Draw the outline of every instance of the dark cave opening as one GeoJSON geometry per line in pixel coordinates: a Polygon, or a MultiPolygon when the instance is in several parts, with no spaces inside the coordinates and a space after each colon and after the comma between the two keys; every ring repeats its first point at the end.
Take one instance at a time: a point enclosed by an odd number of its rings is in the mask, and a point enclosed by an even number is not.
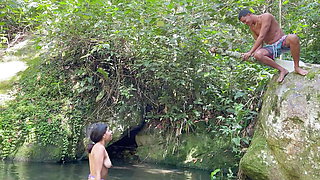
{"type": "Polygon", "coordinates": [[[146,117],[147,113],[151,111],[153,109],[151,105],[146,105],[142,110],[141,115],[141,119],[140,123],[136,126],[129,128],[123,132],[119,139],[108,146],[106,149],[109,155],[110,159],[125,160],[138,160],[138,158],[135,153],[136,152],[136,148],[138,147],[135,139],[136,135],[143,129],[146,123],[146,117]]]}
{"type": "Polygon", "coordinates": [[[120,139],[116,141],[109,145],[106,149],[109,155],[110,159],[125,160],[129,159],[133,160],[137,160],[137,158],[135,154],[136,148],[138,147],[135,139],[136,135],[141,131],[146,123],[145,119],[143,119],[138,125],[132,128],[125,130],[120,139]]]}

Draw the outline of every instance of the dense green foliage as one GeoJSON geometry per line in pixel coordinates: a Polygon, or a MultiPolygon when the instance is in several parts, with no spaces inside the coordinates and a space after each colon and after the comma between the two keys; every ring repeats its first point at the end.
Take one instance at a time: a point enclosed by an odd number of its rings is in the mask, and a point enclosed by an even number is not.
{"type": "MultiPolygon", "coordinates": [[[[285,21],[283,26],[287,26],[286,27],[287,32],[293,33],[297,33],[301,39],[301,44],[302,48],[301,55],[302,59],[306,62],[320,64],[319,52],[320,46],[318,42],[320,34],[320,20],[319,16],[320,12],[320,1],[297,1],[297,2],[285,4],[284,6],[283,21],[285,21]]],[[[288,2],[290,1],[285,1],[288,2]]]]}
{"type": "MultiPolygon", "coordinates": [[[[33,66],[25,71],[19,86],[23,89],[18,89],[17,98],[6,107],[2,109],[0,119],[1,139],[1,155],[3,158],[15,151],[17,147],[21,146],[25,142],[29,143],[36,142],[40,145],[45,146],[50,144],[60,148],[61,160],[65,158],[75,158],[77,149],[78,142],[83,135],[81,133],[83,126],[83,114],[88,106],[81,101],[81,97],[77,96],[77,92],[67,80],[66,74],[71,75],[71,73],[64,73],[63,67],[55,62],[33,66]]],[[[36,58],[34,62],[40,60],[36,58]]]]}
{"type": "Polygon", "coordinates": [[[24,34],[34,28],[37,24],[37,17],[39,12],[33,6],[31,2],[30,3],[25,3],[22,1],[16,0],[18,1],[6,0],[1,0],[0,3],[0,48],[4,46],[5,47],[9,45],[9,42],[15,41],[15,37],[16,38],[20,37],[18,36],[24,34]]]}
{"type": "MultiPolygon", "coordinates": [[[[278,16],[278,3],[271,1],[243,1],[229,0],[225,1],[191,0],[149,0],[139,1],[113,0],[109,1],[91,0],[65,0],[59,1],[27,0],[19,5],[12,7],[13,1],[3,1],[0,22],[4,26],[0,29],[3,39],[12,39],[12,33],[30,23],[42,43],[46,44],[50,53],[45,54],[46,61],[40,61],[38,68],[22,78],[21,87],[17,100],[0,112],[1,140],[1,156],[5,157],[14,150],[17,145],[33,134],[39,143],[61,145],[63,150],[62,157],[75,158],[75,147],[79,141],[81,128],[91,120],[101,120],[112,117],[116,126],[135,120],[139,115],[141,107],[149,104],[154,108],[149,115],[149,123],[161,129],[163,133],[174,132],[177,138],[183,133],[206,132],[216,136],[227,136],[234,145],[233,151],[240,155],[241,145],[248,144],[248,138],[243,130],[254,120],[259,109],[264,88],[269,78],[269,74],[275,72],[262,65],[245,63],[236,59],[209,54],[208,49],[213,46],[244,52],[250,49],[253,40],[246,26],[240,23],[237,18],[238,10],[248,6],[257,13],[268,11],[278,16]],[[14,133],[17,139],[11,139],[14,133]]],[[[302,44],[302,57],[308,62],[319,63],[318,41],[319,35],[319,3],[303,0],[283,3],[283,25],[285,33],[299,33],[302,44]]]]}

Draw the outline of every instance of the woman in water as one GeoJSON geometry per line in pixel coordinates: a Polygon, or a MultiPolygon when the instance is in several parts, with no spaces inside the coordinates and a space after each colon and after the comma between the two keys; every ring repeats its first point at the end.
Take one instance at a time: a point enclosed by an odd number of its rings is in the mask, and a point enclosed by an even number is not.
{"type": "Polygon", "coordinates": [[[88,177],[88,180],[106,180],[106,178],[108,174],[108,168],[111,168],[112,164],[105,148],[105,145],[112,140],[112,133],[109,129],[107,125],[103,123],[96,123],[95,125],[94,123],[90,136],[90,138],[93,143],[89,144],[88,147],[89,159],[90,173],[88,177]]]}

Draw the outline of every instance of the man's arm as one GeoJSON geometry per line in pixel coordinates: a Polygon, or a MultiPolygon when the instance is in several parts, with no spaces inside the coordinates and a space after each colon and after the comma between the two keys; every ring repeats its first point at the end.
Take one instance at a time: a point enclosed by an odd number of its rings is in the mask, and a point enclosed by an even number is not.
{"type": "MultiPolygon", "coordinates": [[[[257,40],[258,36],[257,34],[252,31],[252,34],[255,41],[257,40]]],[[[263,41],[254,52],[251,53],[253,54],[263,46],[263,41]]]]}
{"type": "Polygon", "coordinates": [[[271,25],[272,19],[273,18],[271,14],[266,14],[261,17],[262,18],[261,22],[262,20],[261,29],[259,35],[256,40],[251,50],[249,51],[251,54],[255,52],[255,51],[263,42],[267,33],[269,30],[271,25]]]}
{"type": "Polygon", "coordinates": [[[266,35],[270,28],[273,16],[270,14],[266,14],[261,17],[262,19],[262,23],[260,31],[258,37],[253,31],[253,36],[255,40],[255,42],[253,46],[250,51],[246,53],[243,55],[243,59],[246,60],[260,47],[261,47],[264,41],[266,35]]]}

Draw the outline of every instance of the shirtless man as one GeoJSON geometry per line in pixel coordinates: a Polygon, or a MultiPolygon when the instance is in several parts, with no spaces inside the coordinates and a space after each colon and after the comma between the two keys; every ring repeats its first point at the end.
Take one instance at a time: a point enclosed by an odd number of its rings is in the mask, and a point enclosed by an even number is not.
{"type": "Polygon", "coordinates": [[[249,52],[243,54],[243,59],[247,60],[251,55],[259,61],[271,67],[278,69],[280,73],[277,82],[281,83],[284,79],[287,74],[288,74],[288,70],[279,65],[273,60],[277,57],[279,57],[281,53],[290,50],[294,61],[294,66],[295,72],[301,75],[305,75],[309,72],[299,67],[300,51],[300,45],[298,36],[294,34],[285,35],[280,27],[278,23],[272,14],[266,13],[259,15],[255,15],[251,13],[251,11],[245,9],[239,12],[238,19],[243,23],[249,26],[251,31],[252,31],[255,42],[253,46],[249,52]],[[263,47],[263,43],[266,43],[267,45],[263,47]]]}
{"type": "Polygon", "coordinates": [[[88,177],[88,180],[106,180],[106,179],[108,172],[108,168],[112,168],[112,164],[105,148],[105,145],[112,140],[112,133],[109,129],[106,124],[100,123],[96,123],[93,128],[91,133],[90,138],[93,143],[88,145],[89,159],[90,173],[88,177]]]}

